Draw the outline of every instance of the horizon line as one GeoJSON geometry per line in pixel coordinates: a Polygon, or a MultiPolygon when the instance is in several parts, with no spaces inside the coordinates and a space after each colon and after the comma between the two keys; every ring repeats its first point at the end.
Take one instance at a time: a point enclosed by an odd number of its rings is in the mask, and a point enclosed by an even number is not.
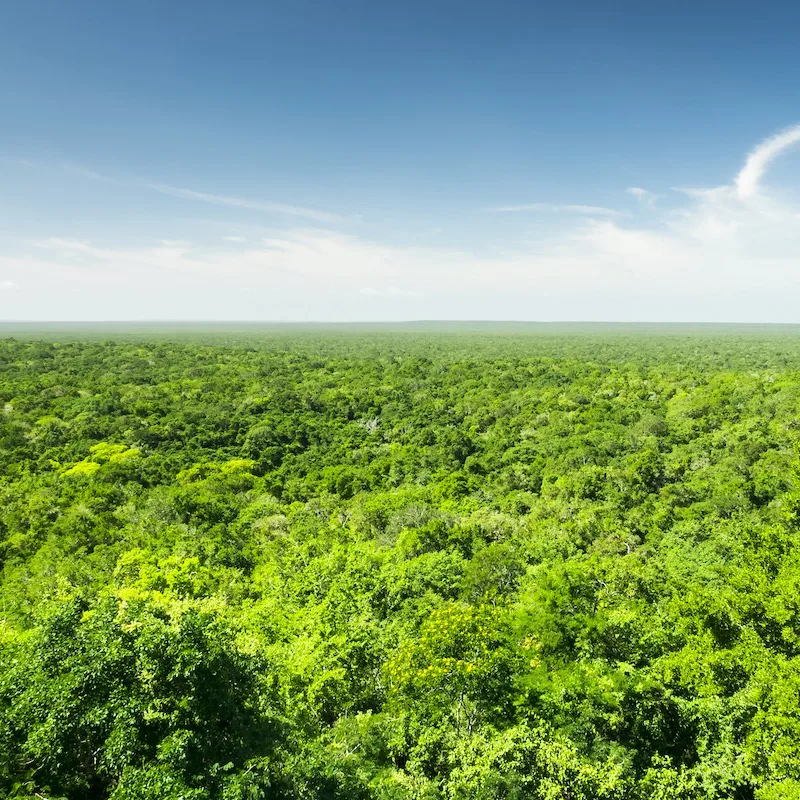
{"type": "Polygon", "coordinates": [[[368,325],[382,326],[395,325],[439,324],[521,325],[614,325],[623,326],[646,325],[691,325],[714,326],[730,325],[745,326],[800,326],[800,321],[790,322],[785,321],[691,320],[617,320],[561,319],[557,320],[513,319],[426,318],[397,320],[296,320],[191,318],[193,319],[165,318],[144,319],[130,318],[131,319],[83,320],[51,319],[0,319],[0,326],[22,325],[26,326],[41,325],[87,326],[110,325],[270,325],[311,325],[315,326],[368,325]]]}

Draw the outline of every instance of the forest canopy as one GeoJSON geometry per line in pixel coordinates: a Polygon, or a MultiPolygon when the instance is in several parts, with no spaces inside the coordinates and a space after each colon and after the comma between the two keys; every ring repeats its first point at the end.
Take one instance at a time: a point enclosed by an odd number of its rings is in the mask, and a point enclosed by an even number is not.
{"type": "Polygon", "coordinates": [[[20,333],[0,341],[0,797],[228,800],[522,800],[790,800],[800,795],[800,333],[733,330],[528,331],[500,330],[160,332],[20,333]]]}

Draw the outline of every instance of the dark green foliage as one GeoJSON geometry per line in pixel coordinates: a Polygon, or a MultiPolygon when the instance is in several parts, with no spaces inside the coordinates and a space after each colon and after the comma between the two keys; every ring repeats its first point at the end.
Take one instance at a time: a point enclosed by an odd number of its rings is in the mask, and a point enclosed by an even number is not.
{"type": "Polygon", "coordinates": [[[254,334],[36,340],[0,341],[0,798],[220,799],[509,800],[774,800],[800,797],[800,341],[788,332],[747,336],[740,332],[512,334],[492,333],[254,334]]]}

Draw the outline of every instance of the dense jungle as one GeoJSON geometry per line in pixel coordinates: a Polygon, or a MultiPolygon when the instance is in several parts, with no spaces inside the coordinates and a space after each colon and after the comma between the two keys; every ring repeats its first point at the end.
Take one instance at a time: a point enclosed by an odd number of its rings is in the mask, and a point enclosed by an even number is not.
{"type": "Polygon", "coordinates": [[[0,796],[4,798],[274,800],[790,800],[800,793],[800,332],[776,328],[419,328],[402,329],[147,330],[5,332],[0,340],[0,796]]]}

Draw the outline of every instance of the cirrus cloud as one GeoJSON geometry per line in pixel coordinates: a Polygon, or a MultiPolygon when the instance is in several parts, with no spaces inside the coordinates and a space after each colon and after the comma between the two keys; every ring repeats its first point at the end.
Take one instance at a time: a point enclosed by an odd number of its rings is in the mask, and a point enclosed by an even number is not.
{"type": "MultiPolygon", "coordinates": [[[[308,319],[351,319],[373,314],[374,298],[391,298],[386,314],[451,318],[586,318],[602,319],[685,318],[689,311],[697,318],[774,320],[772,307],[800,308],[800,208],[792,199],[772,190],[766,181],[769,165],[800,140],[800,125],[766,139],[752,150],[731,182],[708,189],[684,189],[675,203],[651,204],[652,192],[634,188],[625,191],[644,204],[643,213],[585,205],[537,204],[501,207],[497,210],[565,212],[546,232],[514,241],[499,237],[480,252],[453,244],[420,246],[392,244],[328,226],[274,228],[266,237],[241,241],[233,235],[214,246],[175,239],[131,246],[101,244],[82,238],[42,237],[15,253],[0,253],[0,272],[18,282],[33,274],[45,293],[52,289],[55,304],[67,285],[85,286],[115,302],[134,286],[159,286],[183,317],[193,315],[180,305],[180,297],[201,286],[235,289],[271,299],[269,309],[280,309],[293,302],[308,319]],[[643,313],[635,298],[652,297],[655,310],[643,313]],[[580,306],[575,298],[590,298],[580,306]]],[[[209,308],[218,289],[209,289],[209,308]]],[[[18,291],[14,301],[18,308],[23,292],[18,291]]]]}
{"type": "Polygon", "coordinates": [[[758,194],[762,178],[771,162],[800,141],[800,123],[785,129],[759,143],[749,154],[741,170],[736,177],[735,184],[739,198],[745,200],[750,199],[758,194]]]}
{"type": "Polygon", "coordinates": [[[595,216],[618,216],[623,214],[620,210],[599,206],[575,204],[557,204],[537,202],[525,204],[501,206],[487,209],[493,213],[544,212],[573,214],[595,216]]]}

